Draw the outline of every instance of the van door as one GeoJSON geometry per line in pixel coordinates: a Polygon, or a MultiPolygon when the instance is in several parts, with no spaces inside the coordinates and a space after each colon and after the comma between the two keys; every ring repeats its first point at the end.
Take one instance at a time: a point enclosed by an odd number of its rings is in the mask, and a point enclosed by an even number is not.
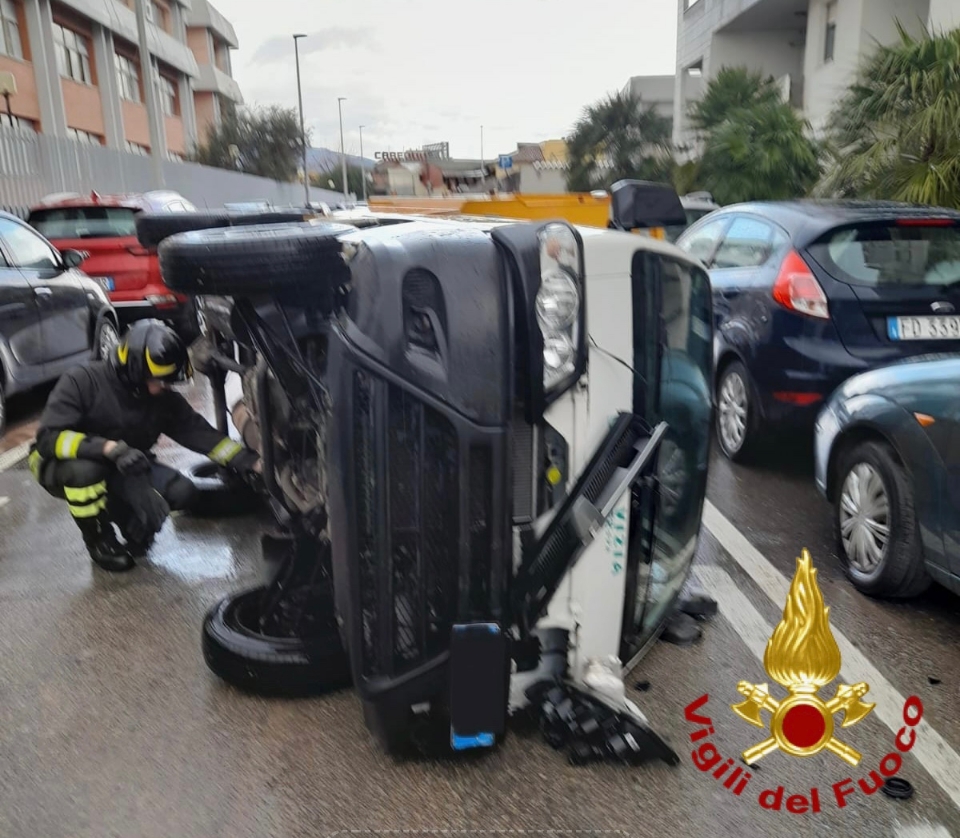
{"type": "Polygon", "coordinates": [[[668,423],[668,433],[659,449],[655,486],[640,484],[633,490],[627,565],[627,594],[623,622],[621,659],[626,662],[636,659],[656,637],[676,603],[694,560],[706,487],[713,408],[711,381],[713,372],[713,318],[710,279],[705,271],[693,263],[659,254],[637,252],[632,269],[635,371],[634,410],[651,428],[661,421],[668,423]]]}

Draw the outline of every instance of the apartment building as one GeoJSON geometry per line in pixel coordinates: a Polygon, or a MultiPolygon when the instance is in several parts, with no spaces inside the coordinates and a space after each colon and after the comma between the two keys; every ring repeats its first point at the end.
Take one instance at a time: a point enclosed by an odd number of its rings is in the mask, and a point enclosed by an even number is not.
{"type": "Polygon", "coordinates": [[[10,99],[11,116],[3,112],[0,122],[25,131],[33,131],[147,155],[152,149],[146,84],[153,82],[162,131],[159,137],[161,153],[174,159],[182,158],[218,119],[223,100],[241,101],[239,89],[230,75],[229,50],[238,46],[233,27],[205,0],[144,0],[150,69],[146,74],[141,66],[135,0],[0,0],[0,72],[10,72],[16,80],[16,92],[10,99]]]}
{"type": "Polygon", "coordinates": [[[803,111],[817,133],[822,131],[834,106],[855,75],[862,59],[878,44],[894,43],[897,38],[896,21],[918,36],[926,25],[936,30],[960,26],[960,0],[678,0],[678,42],[674,100],[674,142],[681,145],[692,143],[686,109],[723,66],[743,66],[775,77],[781,84],[784,97],[803,111]]]}

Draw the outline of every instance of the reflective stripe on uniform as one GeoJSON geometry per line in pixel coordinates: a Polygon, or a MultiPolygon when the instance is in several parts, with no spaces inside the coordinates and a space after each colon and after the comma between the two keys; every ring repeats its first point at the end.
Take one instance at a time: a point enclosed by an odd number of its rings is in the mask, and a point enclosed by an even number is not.
{"type": "Polygon", "coordinates": [[[79,446],[85,437],[82,433],[71,431],[63,431],[58,435],[55,447],[55,451],[57,459],[76,459],[79,446]]]}
{"type": "Polygon", "coordinates": [[[229,438],[225,438],[208,454],[209,458],[221,465],[225,465],[244,449],[243,447],[233,440],[229,438]]]}
{"type": "Polygon", "coordinates": [[[28,460],[28,466],[35,480],[38,482],[40,481],[40,470],[42,463],[42,459],[38,450],[34,449],[29,455],[28,460]]]}
{"type": "Polygon", "coordinates": [[[64,487],[63,491],[66,499],[69,503],[82,504],[86,502],[95,500],[105,495],[107,490],[106,481],[103,481],[89,486],[81,487],[64,487]]]}
{"type": "Polygon", "coordinates": [[[86,505],[68,503],[68,508],[71,515],[75,518],[85,518],[96,517],[106,506],[107,500],[106,495],[86,505]]]}

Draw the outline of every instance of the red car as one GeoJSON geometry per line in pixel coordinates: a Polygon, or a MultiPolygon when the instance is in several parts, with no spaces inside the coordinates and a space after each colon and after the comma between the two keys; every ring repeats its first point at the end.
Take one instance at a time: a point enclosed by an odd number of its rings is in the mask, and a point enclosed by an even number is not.
{"type": "Polygon", "coordinates": [[[156,251],[143,248],[138,242],[135,223],[137,214],[143,212],[193,212],[197,209],[180,194],[168,191],[154,191],[141,194],[101,195],[94,192],[87,196],[71,193],[50,196],[31,209],[27,221],[61,251],[76,250],[89,254],[79,268],[104,287],[123,325],[151,316],[168,321],[189,343],[198,336],[200,329],[197,310],[191,298],[172,292],[162,280],[156,251]]]}

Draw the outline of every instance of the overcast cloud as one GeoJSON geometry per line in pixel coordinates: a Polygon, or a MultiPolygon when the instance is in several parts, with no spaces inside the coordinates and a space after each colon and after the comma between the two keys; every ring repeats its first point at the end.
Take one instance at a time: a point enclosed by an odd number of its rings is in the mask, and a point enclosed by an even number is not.
{"type": "Polygon", "coordinates": [[[448,141],[453,157],[480,157],[482,124],[484,157],[512,151],[518,143],[564,137],[587,104],[623,87],[631,75],[673,74],[675,64],[677,0],[326,0],[310,3],[293,0],[213,0],[215,6],[235,25],[241,48],[233,53],[234,71],[247,103],[297,107],[296,69],[292,33],[307,33],[299,42],[305,118],[314,145],[339,149],[338,96],[342,96],[345,145],[348,153],[360,153],[358,126],[363,125],[363,153],[418,147],[425,143],[448,141]]]}

